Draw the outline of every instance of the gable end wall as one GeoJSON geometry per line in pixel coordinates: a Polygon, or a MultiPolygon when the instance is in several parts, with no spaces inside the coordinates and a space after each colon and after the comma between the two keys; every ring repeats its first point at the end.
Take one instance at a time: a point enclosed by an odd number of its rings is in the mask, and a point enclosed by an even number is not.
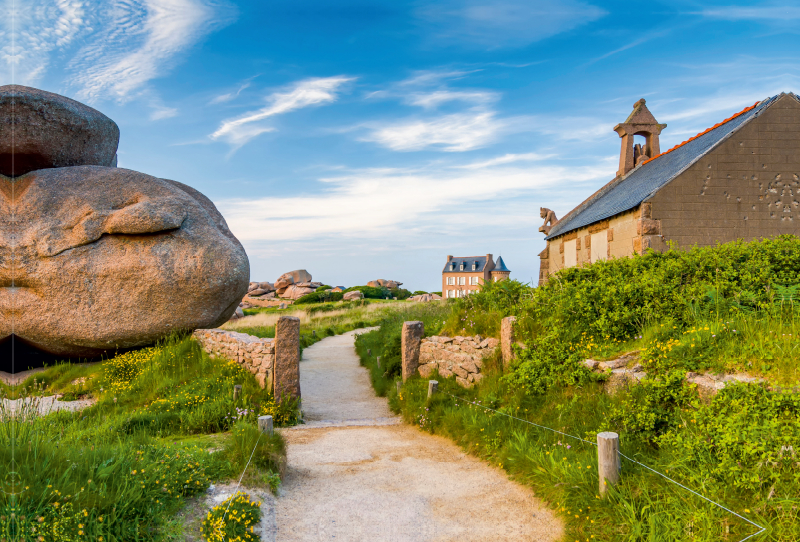
{"type": "Polygon", "coordinates": [[[661,189],[649,201],[652,206],[652,218],[660,222],[664,241],[673,241],[680,247],[688,248],[694,245],[707,246],[741,239],[748,240],[784,234],[800,235],[800,103],[792,96],[785,95],[661,189]]]}

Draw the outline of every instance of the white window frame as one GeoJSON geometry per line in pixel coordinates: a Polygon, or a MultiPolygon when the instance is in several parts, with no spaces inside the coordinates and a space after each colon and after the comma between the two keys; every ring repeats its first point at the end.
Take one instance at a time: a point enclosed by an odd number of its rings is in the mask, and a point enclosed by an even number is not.
{"type": "Polygon", "coordinates": [[[446,277],[446,284],[449,285],[454,285],[455,283],[455,278],[450,276],[448,277],[446,277]]]}
{"type": "Polygon", "coordinates": [[[471,277],[470,278],[470,285],[478,285],[479,283],[478,281],[479,277],[475,276],[471,277]]]}
{"type": "Polygon", "coordinates": [[[564,268],[574,267],[577,266],[577,245],[576,243],[577,239],[572,239],[563,243],[564,249],[564,268]]]}
{"type": "Polygon", "coordinates": [[[458,277],[458,284],[461,285],[466,285],[466,277],[461,276],[463,277],[458,277]]]}

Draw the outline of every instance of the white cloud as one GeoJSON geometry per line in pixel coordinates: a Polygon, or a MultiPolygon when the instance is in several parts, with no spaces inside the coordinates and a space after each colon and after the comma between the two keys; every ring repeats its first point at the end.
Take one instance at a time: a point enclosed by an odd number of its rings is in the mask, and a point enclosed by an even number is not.
{"type": "Polygon", "coordinates": [[[526,154],[506,154],[502,156],[494,158],[484,161],[455,166],[452,166],[457,169],[479,169],[522,161],[540,161],[556,157],[556,155],[552,154],[524,153],[526,154]]]}
{"type": "Polygon", "coordinates": [[[52,61],[57,58],[66,69],[66,85],[76,88],[77,98],[89,101],[110,95],[120,101],[128,99],[153,79],[162,76],[174,63],[177,56],[184,52],[212,30],[229,21],[232,10],[218,0],[0,0],[0,26],[4,45],[0,49],[0,78],[20,84],[35,85],[53,70],[52,61]]]}
{"type": "Polygon", "coordinates": [[[32,85],[39,81],[49,66],[51,53],[64,48],[71,44],[82,30],[86,30],[87,16],[84,6],[85,2],[78,0],[57,0],[53,1],[33,0],[22,2],[15,0],[5,0],[0,8],[0,35],[3,45],[0,49],[0,58],[2,62],[0,73],[4,82],[32,85]]]}
{"type": "Polygon", "coordinates": [[[103,19],[98,22],[102,29],[92,41],[80,51],[71,65],[75,73],[74,81],[81,89],[78,96],[90,100],[109,93],[122,101],[149,81],[163,74],[178,54],[182,53],[219,24],[218,14],[209,0],[138,0],[128,1],[118,0],[101,12],[103,19]]]}
{"type": "Polygon", "coordinates": [[[505,201],[523,195],[530,196],[538,191],[555,185],[568,176],[571,182],[589,181],[607,175],[607,168],[542,166],[534,169],[503,167],[488,167],[455,174],[452,170],[410,169],[356,170],[340,176],[322,179],[328,187],[312,196],[267,197],[258,199],[229,199],[215,202],[236,236],[249,247],[257,247],[257,242],[278,239],[286,242],[327,237],[366,239],[404,239],[410,230],[434,226],[440,231],[451,215],[457,217],[465,205],[480,205],[484,201],[505,201]]]}
{"type": "Polygon", "coordinates": [[[338,76],[334,77],[308,79],[296,83],[286,91],[274,93],[267,98],[269,105],[261,109],[247,113],[240,117],[223,121],[218,129],[210,135],[211,139],[224,141],[235,147],[239,147],[263,132],[274,131],[273,127],[263,125],[262,121],[274,116],[287,113],[291,111],[315,105],[334,102],[338,97],[337,93],[344,84],[355,79],[350,77],[338,76]]]}
{"type": "Polygon", "coordinates": [[[465,112],[443,115],[431,120],[417,120],[403,121],[386,126],[374,128],[370,134],[362,138],[363,141],[371,141],[395,151],[416,151],[432,147],[449,152],[461,152],[476,149],[494,142],[505,126],[504,121],[496,119],[493,111],[473,110],[465,112]]]}
{"type": "Polygon", "coordinates": [[[150,120],[161,120],[177,116],[178,112],[177,108],[172,108],[160,106],[161,107],[155,107],[153,111],[150,115],[150,120]]]}
{"type": "Polygon", "coordinates": [[[416,10],[417,17],[428,24],[434,37],[459,44],[476,44],[483,47],[491,48],[523,46],[578,27],[604,16],[607,11],[578,0],[561,0],[554,2],[547,0],[436,0],[416,10]]]}
{"type": "Polygon", "coordinates": [[[406,102],[412,105],[419,106],[428,109],[436,108],[445,103],[456,101],[465,102],[473,104],[485,104],[497,100],[498,96],[497,93],[486,91],[464,91],[438,90],[431,92],[420,92],[411,94],[406,98],[406,102]]]}
{"type": "Polygon", "coordinates": [[[233,92],[224,94],[217,96],[210,101],[209,105],[228,102],[238,97],[241,93],[243,91],[251,86],[251,82],[247,82],[240,86],[238,90],[234,94],[233,92]]]}
{"type": "Polygon", "coordinates": [[[778,22],[795,21],[800,19],[800,7],[794,4],[768,4],[757,6],[721,6],[705,9],[698,13],[706,17],[734,21],[748,20],[751,21],[765,21],[778,22]]]}

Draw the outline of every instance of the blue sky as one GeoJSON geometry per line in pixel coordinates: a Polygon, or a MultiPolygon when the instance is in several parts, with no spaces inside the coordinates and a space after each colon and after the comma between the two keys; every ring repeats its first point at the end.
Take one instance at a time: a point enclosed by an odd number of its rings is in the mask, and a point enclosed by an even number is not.
{"type": "Polygon", "coordinates": [[[620,140],[611,128],[629,114],[635,101],[644,97],[656,119],[669,125],[660,138],[664,150],[763,98],[784,91],[799,91],[800,7],[792,3],[606,2],[520,0],[356,1],[78,0],[4,0],[2,82],[35,86],[89,103],[117,121],[121,130],[119,166],[187,183],[212,198],[250,254],[252,280],[273,280],[282,272],[302,267],[329,284],[355,285],[377,278],[397,279],[411,289],[438,290],[446,255],[502,254],[514,277],[527,282],[538,277],[538,253],[544,248],[538,208],[545,205],[561,216],[615,176],[620,140]]]}

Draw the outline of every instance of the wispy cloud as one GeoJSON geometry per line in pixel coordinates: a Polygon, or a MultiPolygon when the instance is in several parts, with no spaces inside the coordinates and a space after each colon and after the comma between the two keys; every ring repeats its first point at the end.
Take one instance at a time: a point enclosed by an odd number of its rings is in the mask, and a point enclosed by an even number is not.
{"type": "Polygon", "coordinates": [[[491,49],[523,46],[578,27],[603,17],[607,12],[598,7],[576,0],[561,0],[556,3],[546,0],[438,0],[425,4],[416,11],[417,18],[429,25],[429,30],[435,38],[459,44],[471,44],[491,49]]]}
{"type": "Polygon", "coordinates": [[[705,17],[733,21],[741,21],[745,20],[749,21],[786,22],[800,20],[800,7],[795,3],[787,4],[789,3],[779,4],[771,3],[757,6],[719,6],[712,8],[707,8],[697,13],[705,17]]]}
{"type": "Polygon", "coordinates": [[[544,166],[530,168],[485,166],[463,173],[445,169],[410,168],[353,170],[343,175],[321,179],[327,188],[309,196],[269,197],[257,199],[229,199],[216,202],[232,230],[245,244],[272,239],[281,239],[285,241],[304,240],[330,236],[333,231],[338,238],[377,238],[390,239],[402,230],[418,227],[427,220],[440,220],[462,205],[491,200],[507,201],[513,195],[528,194],[553,186],[567,175],[573,182],[590,181],[608,173],[604,170],[590,166],[571,168],[544,166]]]}
{"type": "Polygon", "coordinates": [[[271,117],[306,107],[334,102],[338,98],[338,94],[342,86],[355,79],[351,77],[338,76],[334,77],[307,79],[294,84],[285,91],[272,93],[267,99],[268,105],[256,111],[249,112],[237,118],[223,121],[218,129],[209,136],[212,140],[223,141],[237,148],[243,145],[253,138],[265,132],[274,131],[275,127],[263,125],[263,121],[271,117]]]}
{"type": "Polygon", "coordinates": [[[78,97],[91,101],[101,96],[110,95],[121,101],[127,100],[148,82],[164,74],[174,63],[178,57],[215,28],[227,23],[230,19],[231,9],[221,8],[219,3],[208,0],[120,0],[107,4],[101,3],[96,8],[92,28],[98,28],[69,64],[73,74],[72,83],[79,87],[78,97]]]}
{"type": "Polygon", "coordinates": [[[209,101],[209,105],[211,105],[228,102],[236,98],[245,90],[251,86],[251,81],[249,80],[244,83],[240,85],[236,92],[232,92],[219,95],[209,101]]]}
{"type": "Polygon", "coordinates": [[[437,90],[432,92],[420,92],[411,94],[405,101],[411,105],[419,106],[428,109],[436,108],[445,103],[456,101],[474,104],[483,104],[495,101],[498,99],[497,93],[486,91],[465,91],[437,90]]]}
{"type": "Polygon", "coordinates": [[[440,116],[432,120],[419,120],[405,121],[374,129],[370,134],[362,138],[362,141],[371,141],[395,151],[416,151],[431,147],[450,152],[459,152],[471,150],[485,146],[495,141],[496,137],[506,124],[502,121],[497,119],[492,111],[471,111],[440,116]]]}
{"type": "Polygon", "coordinates": [[[523,153],[525,154],[507,154],[484,161],[452,166],[457,169],[480,169],[522,161],[539,161],[557,157],[553,154],[523,153]]]}
{"type": "Polygon", "coordinates": [[[150,120],[156,121],[174,117],[178,115],[178,110],[175,108],[160,106],[154,108],[150,115],[150,120]]]}

